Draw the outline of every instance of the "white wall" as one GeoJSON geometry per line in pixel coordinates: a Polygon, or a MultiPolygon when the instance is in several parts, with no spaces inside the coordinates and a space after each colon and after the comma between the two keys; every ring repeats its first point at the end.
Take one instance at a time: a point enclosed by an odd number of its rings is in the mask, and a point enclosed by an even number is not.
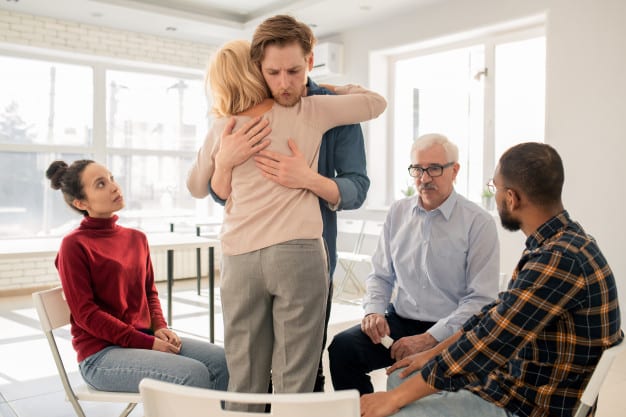
{"type": "MultiPolygon", "coordinates": [[[[346,79],[356,83],[371,84],[368,71],[370,53],[385,49],[426,41],[454,33],[460,33],[539,15],[546,14],[547,60],[546,141],[557,149],[564,160],[566,175],[564,202],[573,218],[580,221],[589,233],[596,237],[615,274],[621,294],[622,314],[626,319],[626,257],[623,253],[626,229],[626,220],[621,214],[626,201],[621,173],[626,150],[626,3],[622,0],[471,0],[452,0],[445,3],[379,22],[374,31],[371,26],[346,32],[332,38],[344,44],[346,79]]],[[[519,237],[503,235],[503,259],[507,263],[519,258],[521,248],[517,248],[519,237]]],[[[374,161],[368,160],[368,166],[373,188],[379,183],[383,172],[371,170],[374,161]]],[[[359,217],[367,217],[367,213],[359,213],[359,217]]]]}
{"type": "Polygon", "coordinates": [[[215,46],[174,40],[155,36],[60,20],[0,10],[0,47],[19,50],[26,48],[48,49],[63,53],[78,54],[130,62],[134,61],[138,62],[204,70],[210,53],[215,50],[215,46]]]}
{"type": "Polygon", "coordinates": [[[626,202],[623,170],[626,153],[626,2],[619,0],[553,0],[549,11],[547,46],[547,77],[546,140],[559,151],[564,161],[566,174],[564,202],[571,215],[580,222],[587,231],[597,239],[617,278],[622,308],[622,317],[626,319],[626,265],[625,246],[626,220],[622,213],[626,202]],[[599,167],[595,175],[591,175],[590,167],[599,167]]]}

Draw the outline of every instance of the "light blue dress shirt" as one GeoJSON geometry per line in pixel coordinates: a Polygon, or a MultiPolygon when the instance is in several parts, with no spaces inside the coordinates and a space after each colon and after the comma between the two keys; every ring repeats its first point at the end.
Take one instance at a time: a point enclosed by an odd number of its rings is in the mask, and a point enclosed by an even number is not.
{"type": "Polygon", "coordinates": [[[365,314],[376,313],[384,314],[389,303],[393,303],[396,313],[403,318],[436,322],[428,331],[437,341],[442,341],[460,329],[463,323],[497,296],[499,276],[499,243],[495,222],[490,213],[453,191],[447,200],[437,209],[426,211],[422,206],[418,195],[394,202],[389,211],[375,252],[372,258],[373,270],[366,280],[367,291],[364,302],[365,314]],[[393,301],[391,300],[394,288],[398,287],[393,301]]]}

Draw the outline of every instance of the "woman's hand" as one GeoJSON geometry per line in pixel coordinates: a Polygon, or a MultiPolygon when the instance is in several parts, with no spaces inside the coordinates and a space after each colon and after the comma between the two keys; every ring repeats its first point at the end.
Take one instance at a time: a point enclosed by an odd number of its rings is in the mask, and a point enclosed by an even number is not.
{"type": "Polygon", "coordinates": [[[270,140],[264,140],[271,131],[268,120],[259,116],[252,119],[234,132],[232,131],[236,122],[236,118],[231,118],[225,127],[221,137],[219,149],[215,157],[216,161],[216,165],[223,169],[232,169],[246,161],[261,150],[266,148],[270,144],[270,140]]]}
{"type": "Polygon", "coordinates": [[[182,343],[180,339],[176,333],[171,330],[167,328],[163,328],[155,331],[155,337],[153,345],[152,350],[155,350],[164,352],[179,353],[182,343]]]}
{"type": "Polygon", "coordinates": [[[398,407],[394,405],[395,403],[392,392],[375,392],[377,393],[363,395],[360,400],[361,417],[385,417],[393,414],[399,411],[398,407]]]}

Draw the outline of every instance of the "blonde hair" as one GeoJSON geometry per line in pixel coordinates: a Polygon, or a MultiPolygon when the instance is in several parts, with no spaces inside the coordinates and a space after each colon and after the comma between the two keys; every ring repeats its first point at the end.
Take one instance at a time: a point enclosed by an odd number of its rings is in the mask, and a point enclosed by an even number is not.
{"type": "Polygon", "coordinates": [[[250,60],[250,42],[243,40],[235,40],[224,44],[213,56],[209,64],[205,84],[207,94],[213,97],[212,113],[220,117],[235,115],[247,110],[270,96],[269,90],[259,68],[250,60]]]}

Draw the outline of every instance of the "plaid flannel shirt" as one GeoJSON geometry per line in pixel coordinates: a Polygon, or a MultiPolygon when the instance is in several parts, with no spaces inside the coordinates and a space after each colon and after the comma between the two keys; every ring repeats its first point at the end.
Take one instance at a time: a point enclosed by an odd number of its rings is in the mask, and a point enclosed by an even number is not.
{"type": "Polygon", "coordinates": [[[620,315],[616,285],[612,272],[594,239],[586,234],[580,225],[570,219],[568,212],[564,211],[545,223],[526,240],[526,248],[514,272],[507,291],[501,293],[495,302],[486,306],[464,324],[462,336],[458,341],[428,363],[421,371],[424,381],[437,389],[453,391],[467,389],[487,400],[521,417],[571,416],[603,351],[620,342],[622,338],[620,315]]]}

